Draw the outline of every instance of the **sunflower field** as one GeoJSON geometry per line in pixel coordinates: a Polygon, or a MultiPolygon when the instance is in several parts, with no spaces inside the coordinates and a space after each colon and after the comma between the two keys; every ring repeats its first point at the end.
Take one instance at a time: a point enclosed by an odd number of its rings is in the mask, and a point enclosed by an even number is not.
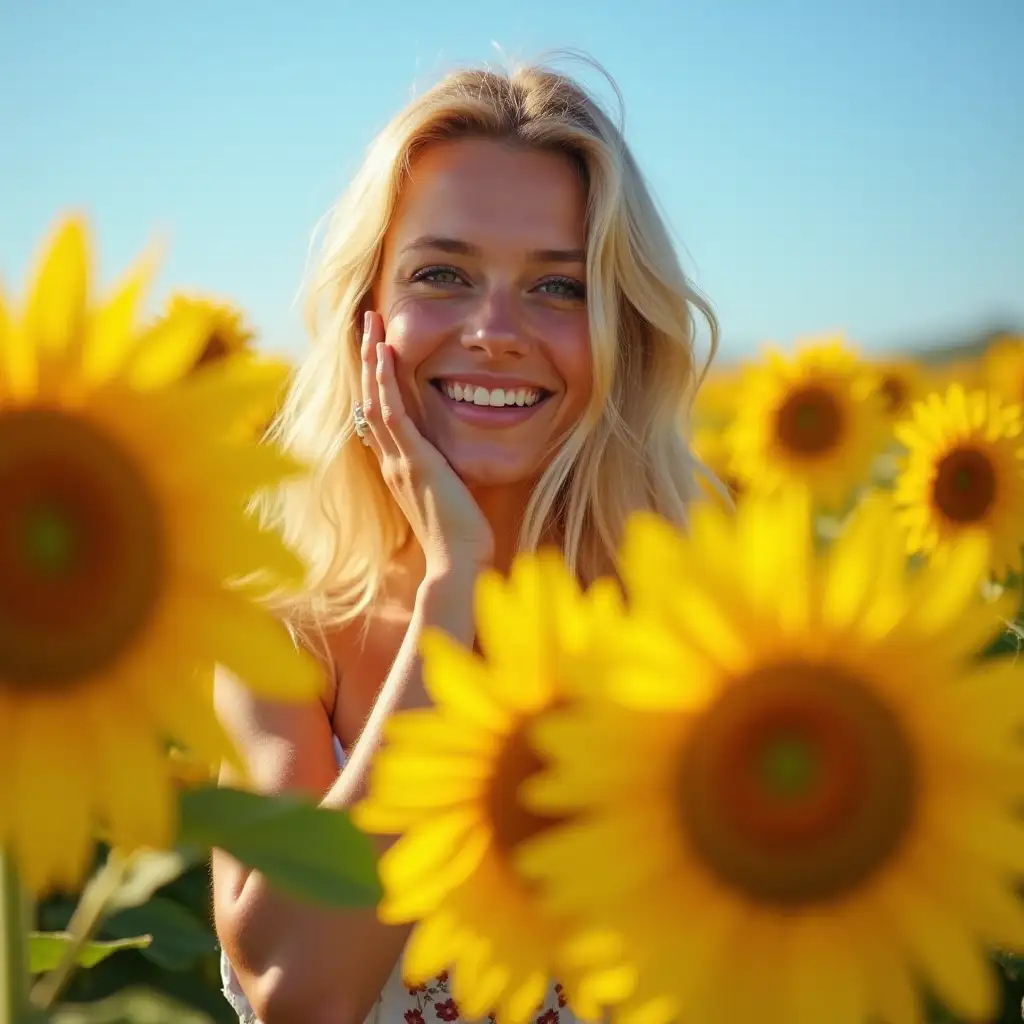
{"type": "Polygon", "coordinates": [[[478,651],[434,631],[421,644],[430,708],[393,715],[364,800],[345,816],[296,799],[216,786],[216,764],[239,761],[214,712],[211,670],[222,663],[256,692],[278,700],[317,700],[320,673],[267,608],[269,597],[302,582],[303,562],[248,512],[253,495],[305,470],[265,434],[290,368],[259,354],[242,312],[210,297],[176,294],[157,315],[143,309],[155,259],[145,255],[108,294],[96,296],[87,223],[69,216],[44,246],[23,301],[0,294],[0,863],[0,1024],[232,1021],[220,994],[206,864],[210,848],[224,848],[291,896],[335,907],[375,905],[381,921],[414,925],[401,968],[410,987],[445,974],[462,1019],[532,1024],[552,978],[579,1019],[644,1024],[938,1024],[1020,1020],[1024,985],[1024,668],[1019,662],[1024,496],[1024,337],[999,337],[976,359],[947,364],[869,359],[842,338],[816,339],[708,373],[683,417],[704,471],[686,530],[637,512],[622,538],[617,575],[582,588],[553,549],[521,554],[507,577],[483,574],[474,596],[478,651]],[[376,863],[368,835],[400,836],[376,863]]]}

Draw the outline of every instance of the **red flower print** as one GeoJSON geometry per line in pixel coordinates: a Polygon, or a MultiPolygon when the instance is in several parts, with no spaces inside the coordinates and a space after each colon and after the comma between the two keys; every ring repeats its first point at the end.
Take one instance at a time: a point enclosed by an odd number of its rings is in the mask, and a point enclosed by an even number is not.
{"type": "Polygon", "coordinates": [[[550,1009],[537,1018],[537,1024],[559,1024],[559,1020],[560,1016],[558,1010],[554,1009],[550,1009]]]}
{"type": "Polygon", "coordinates": [[[436,1015],[440,1020],[449,1022],[458,1020],[459,1016],[459,1010],[453,999],[450,998],[443,1002],[435,1004],[435,1011],[436,1015]]]}
{"type": "Polygon", "coordinates": [[[449,979],[449,972],[446,970],[440,973],[437,977],[438,983],[443,986],[446,985],[449,979]]]}
{"type": "Polygon", "coordinates": [[[407,1024],[425,1024],[424,1018],[420,1009],[413,1009],[405,1010],[404,1017],[407,1024]]]}
{"type": "Polygon", "coordinates": [[[558,1006],[563,1008],[566,1006],[567,1002],[562,984],[558,983],[555,986],[555,990],[557,997],[558,1006]]]}
{"type": "Polygon", "coordinates": [[[426,992],[426,984],[420,984],[413,986],[407,986],[407,990],[410,995],[415,995],[426,992]]]}

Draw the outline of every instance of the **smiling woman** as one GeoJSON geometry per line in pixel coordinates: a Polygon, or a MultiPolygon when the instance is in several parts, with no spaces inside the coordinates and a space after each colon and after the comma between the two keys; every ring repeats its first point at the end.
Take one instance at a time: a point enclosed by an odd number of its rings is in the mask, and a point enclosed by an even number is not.
{"type": "MultiPolygon", "coordinates": [[[[474,69],[453,74],[398,114],[377,140],[331,220],[310,294],[312,344],[272,433],[314,469],[306,479],[270,495],[262,512],[306,556],[312,568],[304,592],[279,607],[297,640],[316,650],[325,668],[323,705],[304,710],[255,701],[225,672],[218,678],[218,706],[258,785],[270,792],[304,790],[330,808],[348,809],[366,793],[369,772],[392,770],[377,755],[393,711],[429,707],[418,651],[424,631],[433,627],[472,647],[474,587],[482,571],[507,572],[517,552],[550,546],[582,584],[610,573],[628,514],[645,508],[680,524],[699,487],[678,414],[698,379],[693,352],[694,314],[703,315],[717,338],[714,316],[686,279],[631,154],[614,123],[576,82],[544,67],[527,67],[508,74],[474,69]]],[[[272,892],[263,877],[219,853],[214,864],[217,927],[226,953],[227,992],[243,1017],[268,1023],[329,1021],[356,1024],[371,1013],[384,1024],[480,1018],[495,1009],[502,1021],[567,1021],[591,1005],[559,963],[558,926],[544,915],[513,866],[514,847],[527,832],[503,827],[522,774],[522,709],[559,692],[523,681],[523,694],[509,692],[488,743],[467,751],[487,791],[472,798],[443,784],[410,787],[409,800],[429,803],[420,840],[453,844],[452,868],[434,880],[430,907],[392,902],[381,914],[328,912],[302,907],[272,892]],[[473,833],[454,838],[443,823],[458,819],[473,833]]],[[[399,846],[381,869],[416,863],[399,846]]]]}

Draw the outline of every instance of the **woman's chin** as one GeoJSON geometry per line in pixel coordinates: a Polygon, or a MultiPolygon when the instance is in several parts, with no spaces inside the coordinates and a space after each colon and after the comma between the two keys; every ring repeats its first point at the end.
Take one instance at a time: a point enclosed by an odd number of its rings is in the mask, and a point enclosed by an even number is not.
{"type": "Polygon", "coordinates": [[[530,486],[538,477],[541,467],[538,460],[525,460],[518,458],[501,457],[495,454],[488,456],[481,453],[443,453],[459,477],[469,488],[522,487],[530,486]]]}

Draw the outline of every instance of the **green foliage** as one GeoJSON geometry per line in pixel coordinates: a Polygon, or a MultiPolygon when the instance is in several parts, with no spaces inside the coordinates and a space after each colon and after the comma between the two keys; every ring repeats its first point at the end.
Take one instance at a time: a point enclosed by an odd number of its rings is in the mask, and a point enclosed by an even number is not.
{"type": "Polygon", "coordinates": [[[289,796],[272,797],[228,788],[207,787],[183,792],[181,800],[180,842],[203,849],[215,847],[226,851],[251,868],[259,870],[284,893],[325,906],[342,907],[373,907],[381,897],[374,851],[369,839],[353,825],[345,813],[324,809],[308,801],[289,796]]]}
{"type": "MultiPolygon", "coordinates": [[[[96,937],[98,941],[117,941],[131,935],[146,934],[152,938],[147,948],[122,950],[91,968],[75,972],[61,999],[62,1005],[53,1018],[59,1024],[200,1024],[237,1024],[237,1019],[220,992],[218,944],[212,926],[211,887],[208,866],[205,861],[189,867],[177,877],[161,885],[147,902],[118,910],[102,922],[96,937]]],[[[69,893],[42,902],[37,909],[39,927],[62,931],[67,927],[79,896],[69,893]]]]}
{"type": "MultiPolygon", "coordinates": [[[[36,974],[56,969],[66,951],[73,943],[73,937],[65,932],[32,932],[29,937],[29,973],[36,974]]],[[[77,950],[76,961],[79,967],[89,968],[94,966],[120,950],[148,948],[152,941],[151,935],[139,935],[111,941],[87,941],[77,950]]]]}

